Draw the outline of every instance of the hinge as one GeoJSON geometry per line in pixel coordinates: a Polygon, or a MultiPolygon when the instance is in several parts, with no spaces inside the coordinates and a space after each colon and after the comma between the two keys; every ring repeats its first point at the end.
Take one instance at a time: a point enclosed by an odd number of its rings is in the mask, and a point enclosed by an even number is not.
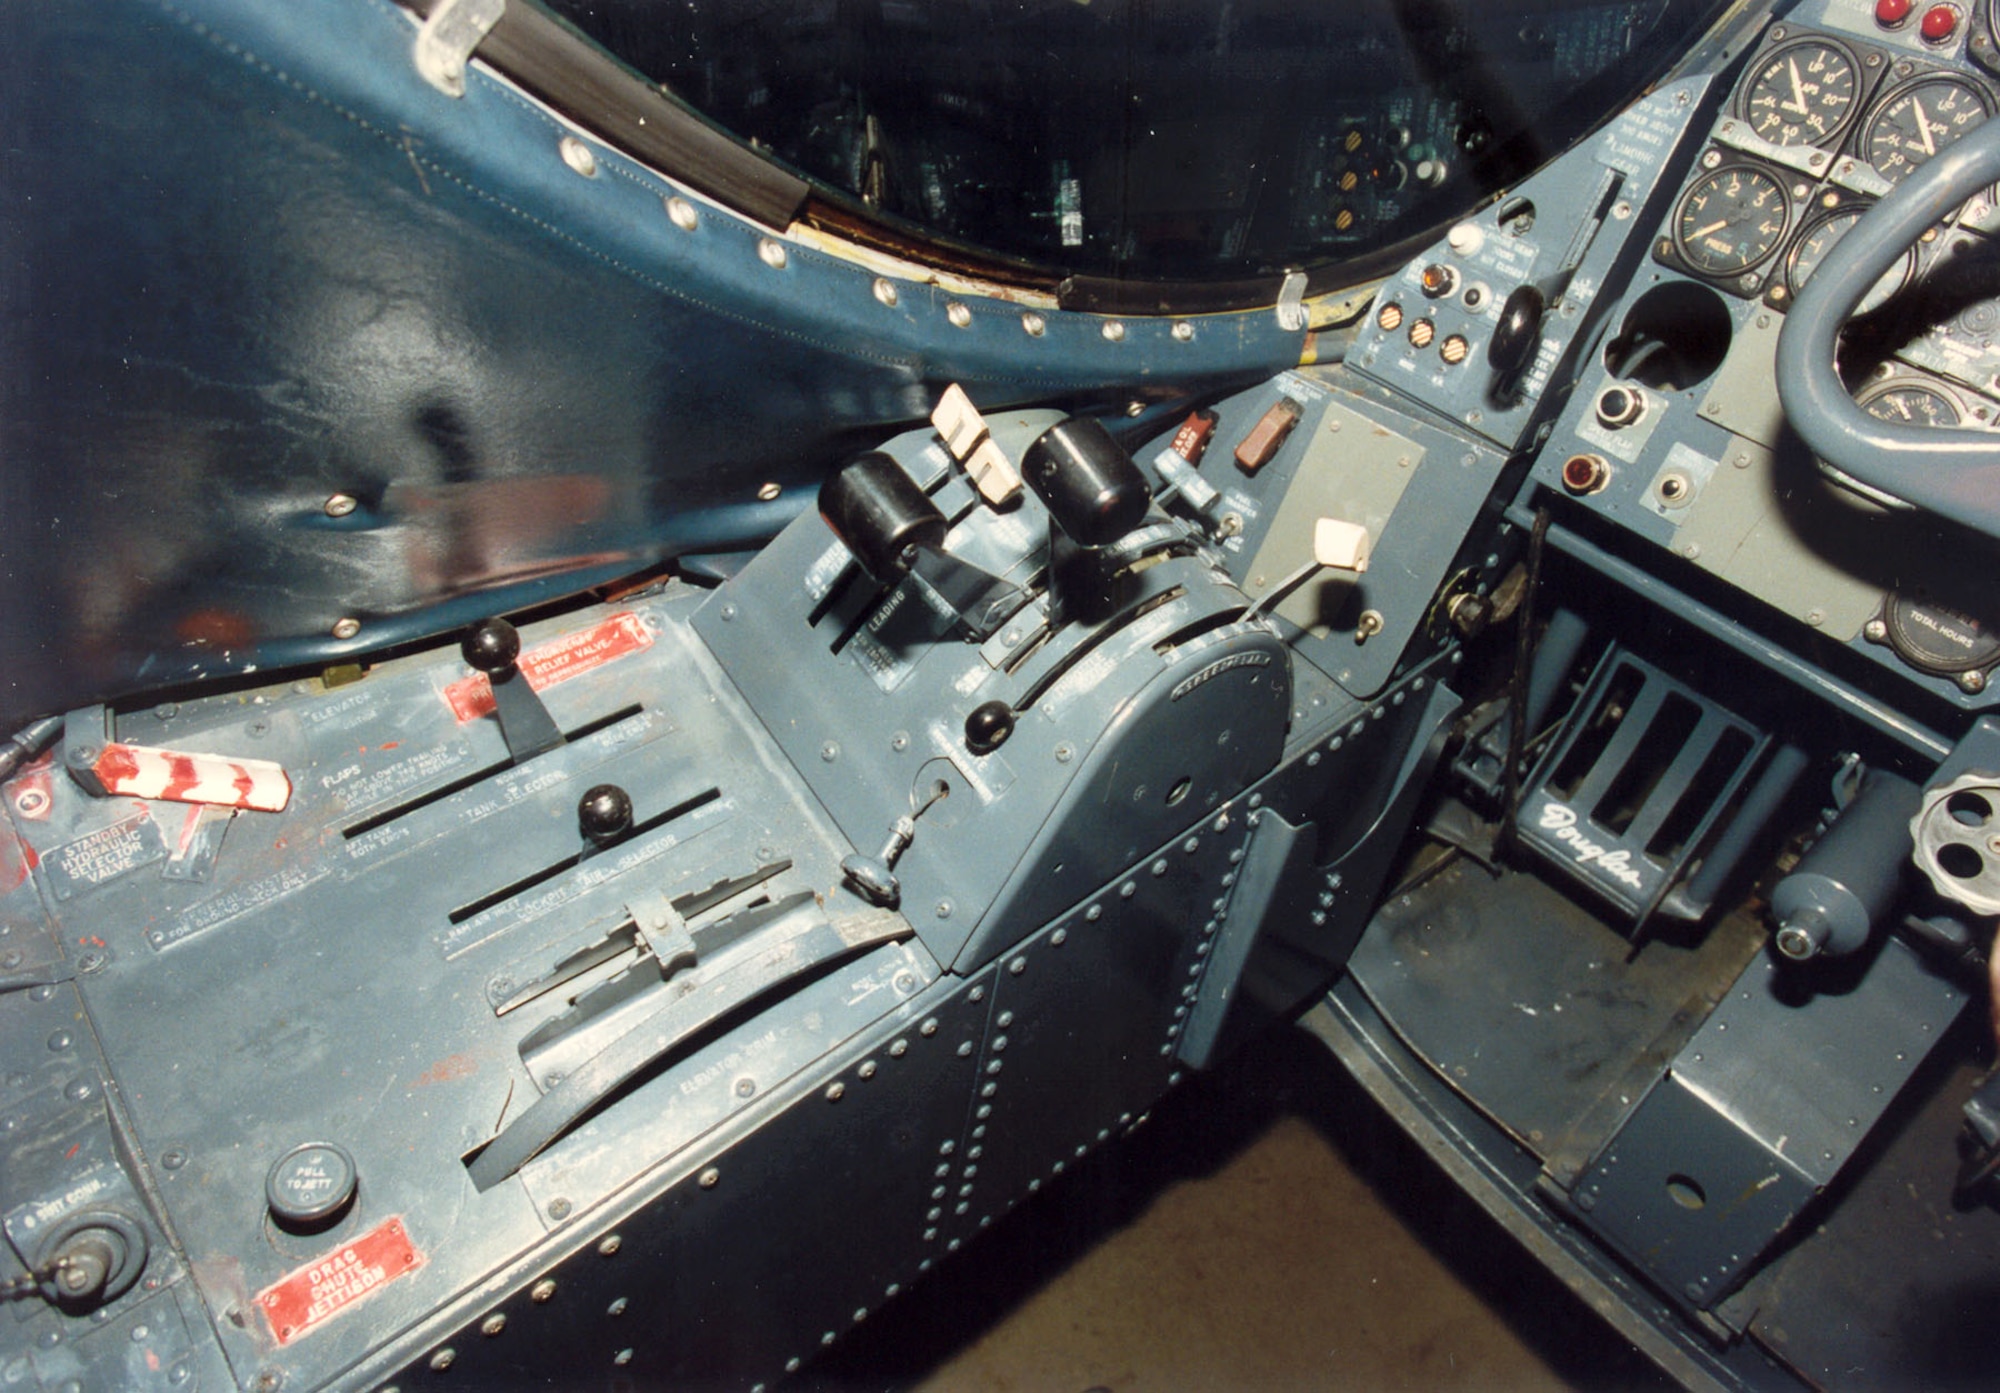
{"type": "Polygon", "coordinates": [[[464,71],[474,52],[504,13],[506,0],[438,0],[421,26],[414,45],[414,60],[418,71],[430,85],[455,98],[465,95],[464,71]]]}

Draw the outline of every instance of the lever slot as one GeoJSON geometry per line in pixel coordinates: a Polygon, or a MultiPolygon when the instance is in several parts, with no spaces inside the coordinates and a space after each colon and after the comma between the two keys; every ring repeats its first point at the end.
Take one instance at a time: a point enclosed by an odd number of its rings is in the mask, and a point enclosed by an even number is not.
{"type": "Polygon", "coordinates": [[[881,909],[830,920],[809,891],[761,909],[759,943],[713,969],[693,967],[665,989],[666,999],[553,1086],[466,1164],[475,1188],[483,1192],[503,1182],[618,1093],[683,1052],[709,1028],[736,1017],[763,1000],[818,979],[864,950],[909,936],[911,926],[899,915],[881,909]]]}
{"type": "MultiPolygon", "coordinates": [[[[502,1016],[602,965],[630,952],[644,957],[650,950],[634,916],[628,914],[600,940],[564,956],[544,972],[509,990],[492,1004],[496,1016],[502,1016]]],[[[788,858],[758,866],[746,875],[721,878],[702,890],[686,893],[671,900],[672,908],[685,920],[693,920],[742,893],[758,887],[793,866],[788,858]]],[[[509,983],[522,979],[510,976],[509,983]]]]}
{"type": "Polygon", "coordinates": [[[1137,602],[1080,638],[1074,647],[1053,661],[1048,669],[1037,678],[1012,707],[1017,715],[1032,710],[1064,676],[1086,657],[1122,630],[1149,614],[1186,595],[1185,586],[1175,585],[1159,594],[1137,602]]]}
{"type": "MultiPolygon", "coordinates": [[[[474,771],[374,813],[343,828],[343,839],[352,839],[397,820],[516,767],[514,759],[508,758],[485,765],[474,771]]],[[[564,743],[574,743],[642,713],[643,707],[635,702],[564,732],[564,743]]]]}
{"type": "MultiPolygon", "coordinates": [[[[577,866],[584,857],[580,849],[554,863],[500,887],[451,911],[448,921],[457,924],[511,899],[577,866]]],[[[635,825],[624,839],[637,837],[687,815],[719,799],[721,795],[718,788],[712,786],[635,825]]]]}

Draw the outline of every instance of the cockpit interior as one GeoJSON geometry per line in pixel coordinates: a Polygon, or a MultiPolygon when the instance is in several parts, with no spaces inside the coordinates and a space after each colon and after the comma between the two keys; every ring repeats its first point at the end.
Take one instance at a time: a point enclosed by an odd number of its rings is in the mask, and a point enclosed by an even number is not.
{"type": "Polygon", "coordinates": [[[1693,1389],[1834,1389],[1990,1380],[2000,1239],[1994,930],[2000,911],[2000,435],[2000,0],[679,0],[16,0],[0,114],[0,1386],[10,1389],[776,1388],[943,1265],[980,1263],[985,1232],[1270,1031],[1322,1050],[1455,1188],[1667,1376],[1693,1389]]]}

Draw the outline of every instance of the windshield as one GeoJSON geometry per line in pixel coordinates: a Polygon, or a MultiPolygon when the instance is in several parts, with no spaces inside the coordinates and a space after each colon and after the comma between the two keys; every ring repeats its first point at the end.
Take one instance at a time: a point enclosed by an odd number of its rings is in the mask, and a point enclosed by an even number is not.
{"type": "Polygon", "coordinates": [[[1375,252],[1435,226],[1557,154],[1661,73],[1722,5],[1710,0],[1182,0],[549,0],[557,12],[706,118],[811,180],[821,197],[907,234],[1063,274],[1184,281],[1256,276],[1375,252]]]}

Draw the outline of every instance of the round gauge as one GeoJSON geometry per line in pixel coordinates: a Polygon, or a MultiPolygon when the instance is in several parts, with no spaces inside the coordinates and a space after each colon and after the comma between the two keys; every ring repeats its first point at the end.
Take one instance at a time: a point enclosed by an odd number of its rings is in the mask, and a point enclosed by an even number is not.
{"type": "Polygon", "coordinates": [[[1693,269],[1712,276],[1734,276],[1750,270],[1775,251],[1785,232],[1789,206],[1783,187],[1774,176],[1752,166],[1730,166],[1702,175],[1685,191],[1675,217],[1675,242],[1682,257],[1693,269]]]}
{"type": "Polygon", "coordinates": [[[1772,143],[1786,146],[1826,144],[1836,137],[1853,113],[1859,87],[1856,65],[1846,51],[1828,42],[1813,40],[1787,46],[1768,55],[1746,85],[1741,103],[1741,115],[1756,135],[1772,143]]]}
{"type": "Polygon", "coordinates": [[[1869,119],[1860,151],[1873,168],[1894,185],[1987,118],[1990,106],[1984,93],[1968,81],[1948,76],[1934,76],[1906,85],[1885,98],[1869,119]]]}
{"type": "Polygon", "coordinates": [[[1894,424],[1927,427],[1949,428],[1958,425],[1961,419],[1959,411],[1949,398],[1928,386],[1903,384],[1888,387],[1860,399],[1858,403],[1868,415],[1894,424]]]}
{"type": "Polygon", "coordinates": [[[1883,610],[1884,637],[1903,661],[1925,672],[1949,676],[1988,667],[2000,658],[2000,636],[1976,617],[1925,598],[1892,594],[1883,610]]]}
{"type": "MultiPolygon", "coordinates": [[[[1840,240],[1860,219],[1864,210],[1858,207],[1839,211],[1811,223],[1794,244],[1786,259],[1786,281],[1794,300],[1820,264],[1840,240]]],[[[1914,270],[1917,255],[1913,247],[1894,265],[1889,268],[1863,298],[1855,310],[1856,315],[1870,313],[1884,304],[1907,284],[1914,270]]]]}

